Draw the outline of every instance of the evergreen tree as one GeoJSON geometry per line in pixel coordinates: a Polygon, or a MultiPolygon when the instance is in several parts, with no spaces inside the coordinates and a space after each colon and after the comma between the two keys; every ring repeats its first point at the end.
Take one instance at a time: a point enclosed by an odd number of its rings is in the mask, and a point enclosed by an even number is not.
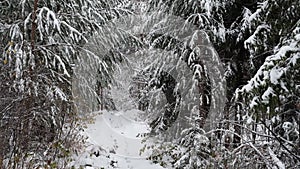
{"type": "MultiPolygon", "coordinates": [[[[237,91],[239,99],[243,100],[243,106],[246,111],[243,118],[248,121],[245,125],[246,128],[251,128],[260,134],[248,134],[253,143],[259,144],[264,141],[271,141],[269,137],[273,137],[272,144],[279,146],[275,148],[271,146],[269,150],[264,149],[262,153],[265,151],[275,152],[276,155],[287,168],[293,167],[299,165],[299,112],[299,74],[299,19],[300,5],[295,1],[274,1],[270,0],[259,3],[257,10],[249,16],[247,27],[251,34],[244,42],[246,48],[250,54],[250,63],[253,63],[252,67],[256,72],[249,82],[237,91]],[[269,136],[265,138],[262,134],[269,136]]],[[[269,156],[272,156],[270,152],[269,156]]]]}
{"type": "Polygon", "coordinates": [[[93,32],[101,28],[103,24],[116,17],[124,13],[122,1],[114,0],[110,1],[82,0],[77,1],[29,0],[16,1],[16,0],[1,1],[0,6],[0,39],[1,59],[0,68],[0,99],[0,133],[1,137],[0,160],[1,167],[8,168],[36,168],[40,166],[53,168],[64,167],[65,159],[60,157],[67,157],[71,154],[69,152],[75,148],[71,143],[76,140],[73,131],[77,124],[76,109],[73,104],[72,87],[72,82],[74,64],[78,59],[82,59],[78,54],[93,32]]]}
{"type": "MultiPolygon", "coordinates": [[[[226,68],[227,88],[227,105],[224,111],[224,121],[219,128],[216,128],[215,137],[210,139],[210,146],[215,145],[216,149],[209,149],[211,157],[200,160],[197,167],[205,165],[206,160],[212,160],[215,167],[239,167],[255,163],[257,168],[275,166],[280,168],[284,166],[291,167],[299,164],[299,81],[298,73],[299,43],[299,7],[296,1],[249,1],[245,2],[239,1],[178,1],[173,2],[169,1],[151,1],[152,5],[159,7],[163,10],[191,21],[209,34],[226,68]],[[199,20],[189,20],[198,15],[199,20]],[[280,148],[276,149],[273,145],[279,145],[280,148]],[[244,152],[250,147],[251,151],[244,152]],[[273,146],[265,146],[269,143],[273,146]],[[213,9],[212,12],[206,9],[213,9]],[[213,31],[218,29],[218,33],[213,31]]],[[[181,154],[170,149],[172,155],[176,156],[175,161],[181,154]]],[[[194,144],[186,145],[182,147],[193,148],[194,144]]],[[[196,158],[186,155],[185,160],[196,158]]],[[[195,128],[190,131],[199,131],[195,128]]],[[[185,154],[190,154],[187,150],[185,154]]],[[[183,163],[191,165],[193,163],[183,163]]]]}

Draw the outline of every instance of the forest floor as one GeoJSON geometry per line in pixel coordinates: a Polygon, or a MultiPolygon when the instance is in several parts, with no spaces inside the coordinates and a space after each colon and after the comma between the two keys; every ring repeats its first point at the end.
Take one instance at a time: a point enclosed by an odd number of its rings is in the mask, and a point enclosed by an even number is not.
{"type": "Polygon", "coordinates": [[[152,143],[148,141],[144,141],[143,133],[149,133],[149,129],[147,124],[139,119],[138,114],[140,110],[131,110],[129,111],[121,111],[109,112],[105,111],[96,113],[93,123],[88,124],[83,134],[87,137],[87,145],[86,149],[83,153],[76,157],[75,166],[82,167],[88,169],[113,169],[117,168],[122,169],[164,169],[157,164],[154,164],[145,158],[151,153],[147,149],[140,151],[145,147],[150,146],[152,143]]]}

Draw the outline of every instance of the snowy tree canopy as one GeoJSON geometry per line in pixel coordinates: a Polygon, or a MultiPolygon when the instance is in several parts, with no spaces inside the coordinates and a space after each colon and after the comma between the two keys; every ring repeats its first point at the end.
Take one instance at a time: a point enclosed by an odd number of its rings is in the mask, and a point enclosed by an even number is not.
{"type": "Polygon", "coordinates": [[[300,3],[296,0],[139,0],[20,0],[2,0],[0,6],[0,168],[60,168],[105,167],[98,162],[108,160],[107,168],[124,168],[145,166],[167,168],[281,168],[299,168],[300,164],[300,76],[300,3]],[[84,165],[80,159],[83,155],[88,161],[84,165]],[[138,163],[138,154],[146,153],[138,163]],[[157,165],[148,164],[148,159],[157,165]],[[95,125],[102,129],[94,129],[95,125]],[[128,157],[134,154],[134,159],[128,157]]]}

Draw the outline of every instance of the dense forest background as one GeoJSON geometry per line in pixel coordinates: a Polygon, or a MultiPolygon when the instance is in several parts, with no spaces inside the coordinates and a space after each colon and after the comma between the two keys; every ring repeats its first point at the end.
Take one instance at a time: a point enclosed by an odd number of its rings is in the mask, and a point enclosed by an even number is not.
{"type": "MultiPolygon", "coordinates": [[[[5,168],[65,168],[72,159],[72,155],[77,153],[83,145],[80,131],[88,119],[87,112],[99,109],[116,109],[109,93],[105,99],[100,92],[110,90],[115,83],[114,74],[120,65],[130,62],[126,57],[127,51],[121,49],[128,45],[132,50],[142,47],[150,49],[155,48],[171,51],[176,56],[184,60],[194,73],[195,83],[199,88],[200,95],[190,95],[202,98],[196,112],[191,110],[190,125],[185,125],[179,137],[172,137],[172,129],[168,130],[175,122],[180,112],[177,108],[180,98],[176,92],[174,79],[166,72],[154,70],[156,64],[139,71],[135,78],[144,82],[142,88],[145,95],[152,90],[162,89],[167,101],[165,110],[154,110],[159,112],[156,118],[152,117],[148,97],[139,97],[139,109],[149,111],[152,131],[148,137],[158,139],[149,160],[173,168],[299,168],[300,164],[300,60],[300,3],[296,0],[252,0],[246,1],[234,0],[77,0],[1,0],[0,6],[0,167],[5,168]],[[164,13],[162,21],[171,15],[182,18],[185,22],[192,25],[205,33],[218,56],[224,69],[222,76],[226,82],[225,107],[219,112],[211,112],[209,107],[215,104],[212,96],[213,86],[207,67],[201,60],[193,48],[188,48],[169,33],[159,34],[154,31],[144,35],[127,34],[123,31],[113,29],[114,20],[136,15],[141,11],[152,13],[164,13]],[[105,54],[92,53],[93,48],[86,45],[95,35],[103,39],[108,39],[112,41],[99,42],[99,48],[115,48],[105,54]],[[81,81],[79,86],[74,83],[74,77],[81,78],[77,70],[95,70],[99,73],[81,81]],[[217,119],[213,128],[205,129],[205,121],[210,113],[222,114],[221,118],[217,119]],[[96,102],[90,103],[88,97],[96,97],[96,102]],[[88,88],[90,83],[95,83],[97,88],[88,88]],[[86,91],[83,95],[77,95],[79,90],[86,91]],[[79,103],[78,98],[85,98],[79,103]],[[116,44],[117,39],[123,39],[116,44]]],[[[155,25],[152,30],[165,27],[162,23],[155,25]]],[[[155,59],[166,63],[160,55],[154,55],[155,59]]],[[[133,92],[140,92],[138,87],[133,85],[133,92]]],[[[180,31],[185,25],[176,28],[180,31]]]]}

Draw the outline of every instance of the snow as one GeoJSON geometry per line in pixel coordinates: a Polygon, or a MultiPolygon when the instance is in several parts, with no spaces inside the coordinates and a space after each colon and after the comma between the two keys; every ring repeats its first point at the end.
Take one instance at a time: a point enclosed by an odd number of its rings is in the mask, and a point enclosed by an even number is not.
{"type": "MultiPolygon", "coordinates": [[[[253,78],[248,81],[248,83],[239,90],[237,90],[236,94],[237,96],[239,92],[249,92],[254,89],[264,85],[268,84],[268,81],[271,81],[271,85],[275,85],[280,84],[283,89],[287,91],[286,85],[282,82],[281,78],[292,66],[296,65],[297,61],[298,61],[300,56],[299,53],[299,48],[296,43],[293,42],[289,45],[282,46],[278,49],[274,50],[275,54],[271,55],[266,58],[264,63],[259,69],[253,78]],[[287,64],[287,66],[286,67],[282,67],[279,63],[283,63],[283,60],[286,60],[287,64]],[[291,56],[286,55],[290,52],[291,54],[292,52],[291,56]]],[[[245,46],[250,45],[252,40],[255,40],[250,37],[245,41],[245,46]]],[[[270,91],[265,91],[263,96],[262,97],[263,100],[267,100],[267,94],[270,94],[270,91]]]]}
{"type": "Polygon", "coordinates": [[[66,66],[63,61],[61,57],[58,55],[54,55],[55,58],[59,61],[60,65],[61,66],[62,66],[63,71],[66,76],[67,74],[67,77],[71,77],[66,68],[66,66]]]}
{"type": "Polygon", "coordinates": [[[284,73],[282,69],[272,69],[270,72],[270,79],[271,83],[276,84],[278,84],[278,80],[280,79],[283,74],[284,73]]]}
{"type": "Polygon", "coordinates": [[[262,101],[268,102],[268,98],[272,95],[274,95],[274,91],[272,87],[268,87],[268,88],[264,93],[262,96],[262,101]]]}
{"type": "Polygon", "coordinates": [[[259,100],[257,96],[253,98],[249,106],[251,108],[252,108],[258,105],[257,101],[259,100]]]}
{"type": "Polygon", "coordinates": [[[300,53],[296,53],[298,54],[292,55],[294,56],[290,59],[289,64],[294,66],[298,63],[297,62],[300,58],[300,53]]]}
{"type": "Polygon", "coordinates": [[[268,5],[268,1],[264,1],[266,2],[259,3],[260,7],[260,8],[255,11],[257,12],[255,12],[250,16],[249,17],[248,22],[254,22],[259,16],[261,12],[265,9],[266,9],[267,5],[268,5]]]}
{"type": "Polygon", "coordinates": [[[296,34],[298,35],[295,35],[295,39],[298,40],[300,40],[300,34],[296,34]]]}
{"type": "Polygon", "coordinates": [[[269,148],[267,149],[269,149],[269,153],[272,158],[272,160],[276,163],[277,167],[276,168],[278,167],[280,169],[285,169],[285,165],[279,160],[273,151],[269,148]]]}
{"type": "Polygon", "coordinates": [[[87,128],[83,133],[88,137],[87,144],[89,145],[83,153],[76,157],[75,163],[72,165],[78,166],[85,167],[85,169],[94,169],[104,167],[105,169],[109,168],[132,169],[162,169],[162,167],[158,165],[152,163],[146,159],[150,152],[148,153],[146,149],[142,154],[141,149],[147,145],[152,144],[148,142],[142,142],[144,138],[140,135],[144,133],[149,133],[149,129],[148,125],[144,122],[136,121],[133,117],[137,114],[139,110],[130,110],[128,111],[117,111],[107,112],[109,111],[98,112],[93,124],[88,124],[87,128]],[[100,153],[98,157],[96,157],[96,153],[100,153]]]}
{"type": "MultiPolygon", "coordinates": [[[[257,40],[257,36],[258,38],[260,34],[263,30],[269,31],[270,27],[268,25],[264,24],[265,25],[259,25],[256,29],[254,33],[246,40],[244,41],[244,45],[246,49],[250,49],[252,48],[250,46],[254,44],[256,44],[257,40]]],[[[253,49],[256,50],[256,48],[253,49]]],[[[249,51],[252,52],[251,50],[249,51]]]]}

